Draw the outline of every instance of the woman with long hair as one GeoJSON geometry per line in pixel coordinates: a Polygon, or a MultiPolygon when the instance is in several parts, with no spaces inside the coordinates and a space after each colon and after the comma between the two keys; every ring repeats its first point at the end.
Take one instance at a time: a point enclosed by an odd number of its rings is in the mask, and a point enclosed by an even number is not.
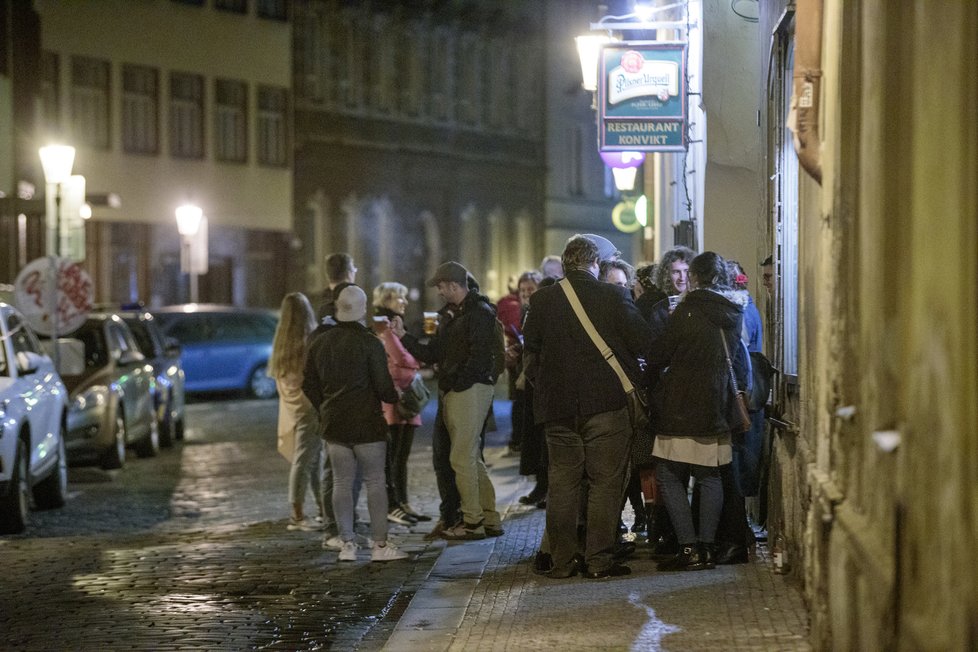
{"type": "MultiPolygon", "coordinates": [[[[388,429],[387,468],[388,521],[403,525],[412,525],[420,521],[430,521],[431,517],[417,512],[410,506],[408,498],[408,480],[407,465],[411,450],[415,431],[422,423],[421,414],[406,415],[394,404],[383,403],[383,410],[388,429]]],[[[388,370],[395,385],[401,391],[407,390],[420,368],[420,363],[406,350],[401,342],[390,330],[389,323],[395,316],[403,318],[408,303],[406,286],[395,282],[385,282],[374,288],[372,301],[375,313],[375,331],[382,341],[387,357],[388,370]]]]}
{"type": "Polygon", "coordinates": [[[274,336],[271,354],[268,365],[268,375],[275,379],[279,397],[278,436],[278,451],[292,463],[289,478],[289,501],[292,509],[287,529],[312,531],[322,529],[323,513],[320,470],[322,458],[323,443],[320,437],[317,411],[302,391],[303,378],[309,337],[316,326],[314,312],[309,300],[303,293],[295,292],[285,296],[282,302],[280,319],[274,336]],[[305,519],[303,504],[307,489],[311,489],[318,506],[317,519],[305,519]]]}
{"type": "Polygon", "coordinates": [[[653,343],[648,364],[667,367],[661,376],[661,407],[653,414],[655,438],[653,449],[659,491],[678,539],[679,553],[674,557],[659,564],[660,570],[698,570],[714,568],[714,542],[723,502],[723,489],[719,467],[731,463],[731,413],[736,399],[732,376],[736,379],[738,389],[746,386],[747,368],[739,343],[746,300],[731,289],[725,259],[713,252],[706,252],[695,257],[689,267],[691,287],[668,319],[664,334],[653,343]],[[698,528],[694,527],[685,481],[691,474],[696,479],[700,494],[698,528]]]}

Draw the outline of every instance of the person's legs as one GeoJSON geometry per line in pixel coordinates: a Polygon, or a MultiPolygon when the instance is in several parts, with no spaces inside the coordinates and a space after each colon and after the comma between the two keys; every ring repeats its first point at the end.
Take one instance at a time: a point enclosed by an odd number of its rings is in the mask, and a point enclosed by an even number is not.
{"type": "Polygon", "coordinates": [[[693,523],[691,510],[687,495],[687,486],[683,481],[687,477],[686,464],[660,458],[656,460],[656,478],[659,488],[659,494],[668,513],[669,519],[675,531],[678,542],[682,546],[693,545],[696,541],[696,533],[693,523]]]}
{"type": "Polygon", "coordinates": [[[408,462],[412,447],[416,426],[408,424],[403,424],[400,429],[395,449],[395,453],[392,457],[392,470],[394,477],[395,497],[399,506],[409,503],[407,486],[408,482],[408,462]]]}
{"type": "Polygon", "coordinates": [[[722,564],[746,563],[748,559],[748,543],[753,537],[747,519],[745,499],[737,490],[735,473],[732,463],[719,467],[719,471],[723,494],[718,526],[716,532],[717,555],[716,562],[722,564]]]}
{"type": "Polygon", "coordinates": [[[581,493],[585,467],[583,442],[573,420],[547,422],[545,429],[550,461],[550,487],[546,516],[546,538],[553,561],[554,576],[568,576],[576,571],[573,558],[578,552],[577,540],[581,493]]]}
{"type": "Polygon", "coordinates": [[[444,417],[445,406],[444,395],[440,394],[437,412],[433,426],[432,443],[432,457],[435,476],[440,499],[439,512],[443,527],[451,527],[460,521],[460,499],[455,480],[455,473],[450,463],[451,441],[444,417]]]}
{"type": "MultiPolygon", "coordinates": [[[[694,465],[690,466],[700,490],[699,521],[699,529],[698,540],[702,543],[713,545],[724,499],[724,494],[719,468],[694,465]]],[[[744,524],[746,524],[746,514],[742,516],[744,524]]],[[[741,498],[740,502],[743,507],[743,499],[741,498]]]]}
{"type": "Polygon", "coordinates": [[[324,524],[326,530],[336,529],[336,520],[332,502],[333,490],[333,478],[332,465],[329,453],[329,447],[327,443],[324,449],[324,453],[322,458],[321,477],[321,502],[323,511],[322,515],[324,524]]]}
{"type": "Polygon", "coordinates": [[[319,482],[318,470],[315,466],[321,454],[323,444],[318,433],[318,418],[310,406],[308,410],[297,410],[294,434],[295,446],[289,479],[289,498],[292,508],[292,520],[299,521],[304,519],[303,509],[306,490],[312,485],[319,482]]]}
{"type": "Polygon", "coordinates": [[[612,566],[617,527],[621,511],[621,500],[624,493],[632,432],[627,407],[618,410],[596,414],[581,420],[579,428],[583,443],[585,471],[588,480],[587,527],[585,557],[589,572],[603,571],[612,566]]]}
{"type": "Polygon", "coordinates": [[[387,519],[388,507],[386,488],[385,463],[386,457],[386,442],[381,441],[355,445],[353,450],[362,471],[363,481],[366,487],[367,495],[367,503],[370,520],[371,537],[374,542],[381,544],[386,543],[388,531],[387,519]]]}
{"type": "Polygon", "coordinates": [[[386,488],[388,504],[391,509],[398,504],[394,465],[394,457],[401,428],[401,424],[388,424],[387,447],[385,465],[386,488]]]}
{"type": "Polygon", "coordinates": [[[495,503],[495,493],[481,454],[481,434],[486,415],[492,400],[493,389],[490,385],[477,384],[462,392],[448,392],[445,396],[445,420],[451,439],[450,463],[454,471],[461,502],[463,518],[468,526],[483,525],[498,528],[500,520],[495,503]]]}
{"type": "Polygon", "coordinates": [[[328,449],[328,456],[331,462],[332,468],[333,489],[332,494],[332,506],[340,538],[345,542],[355,540],[353,525],[354,517],[354,504],[353,487],[357,466],[357,460],[353,449],[341,444],[327,443],[328,449]]]}

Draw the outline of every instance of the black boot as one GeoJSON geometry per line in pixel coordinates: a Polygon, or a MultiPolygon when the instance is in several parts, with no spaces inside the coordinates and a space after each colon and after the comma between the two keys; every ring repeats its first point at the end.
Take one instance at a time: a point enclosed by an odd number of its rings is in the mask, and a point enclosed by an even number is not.
{"type": "Polygon", "coordinates": [[[715,563],[718,565],[723,565],[744,564],[749,562],[747,546],[730,543],[721,543],[717,548],[715,563]]]}
{"type": "Polygon", "coordinates": [[[658,563],[657,568],[660,571],[686,570],[692,564],[700,564],[700,555],[698,547],[694,544],[686,544],[679,547],[679,552],[672,557],[658,563]]]}
{"type": "Polygon", "coordinates": [[[698,545],[698,560],[687,566],[684,570],[703,570],[715,568],[714,556],[715,548],[714,544],[700,542],[698,545]]]}

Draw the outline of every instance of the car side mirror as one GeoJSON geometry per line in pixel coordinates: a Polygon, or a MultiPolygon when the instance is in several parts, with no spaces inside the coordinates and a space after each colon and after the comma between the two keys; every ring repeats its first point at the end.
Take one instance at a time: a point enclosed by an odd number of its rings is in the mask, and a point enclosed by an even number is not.
{"type": "Polygon", "coordinates": [[[17,369],[20,375],[26,375],[35,373],[40,366],[42,357],[35,352],[19,351],[16,354],[17,369]]]}
{"type": "Polygon", "coordinates": [[[82,375],[85,369],[85,354],[84,343],[80,340],[72,338],[59,338],[56,343],[50,340],[43,340],[42,345],[48,355],[53,358],[58,360],[58,372],[62,377],[82,375]],[[55,348],[58,352],[55,357],[55,348]]]}
{"type": "Polygon", "coordinates": [[[164,344],[165,348],[165,352],[168,357],[179,357],[181,353],[181,346],[178,340],[172,337],[166,336],[164,344]]]}

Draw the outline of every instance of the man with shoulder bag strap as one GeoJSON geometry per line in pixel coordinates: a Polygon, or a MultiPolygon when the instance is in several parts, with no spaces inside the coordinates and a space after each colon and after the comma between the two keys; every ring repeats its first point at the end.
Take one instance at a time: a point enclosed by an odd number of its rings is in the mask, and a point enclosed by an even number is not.
{"type": "Polygon", "coordinates": [[[580,572],[593,579],[630,574],[630,568],[616,563],[613,557],[633,431],[625,385],[637,386],[641,376],[638,361],[651,345],[651,332],[625,288],[598,281],[599,249],[592,239],[578,234],[567,241],[562,260],[569,289],[557,284],[539,289],[531,297],[524,333],[526,379],[534,385],[534,414],[537,422],[544,424],[550,460],[550,482],[547,510],[547,532],[553,563],[548,575],[557,578],[568,577],[580,572]],[[588,482],[586,534],[583,567],[578,555],[577,530],[582,486],[588,482]],[[590,323],[587,327],[578,316],[571,293],[590,323]],[[605,344],[602,348],[589,333],[590,327],[605,344]],[[614,358],[622,370],[620,377],[610,360],[614,358]]]}

